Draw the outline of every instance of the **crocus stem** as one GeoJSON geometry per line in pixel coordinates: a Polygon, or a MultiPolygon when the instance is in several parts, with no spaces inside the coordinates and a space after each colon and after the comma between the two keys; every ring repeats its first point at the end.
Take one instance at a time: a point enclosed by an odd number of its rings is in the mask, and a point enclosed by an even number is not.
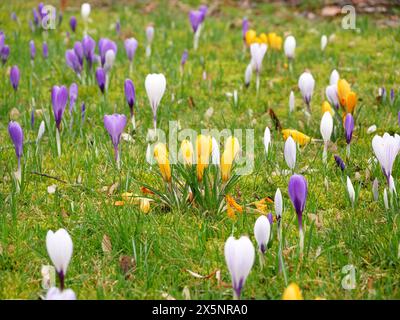
{"type": "Polygon", "coordinates": [[[283,272],[283,274],[286,287],[288,284],[287,276],[284,262],[283,258],[282,249],[282,231],[281,222],[279,219],[278,224],[278,232],[279,250],[279,254],[278,252],[279,258],[279,270],[283,272]]]}
{"type": "Polygon", "coordinates": [[[264,255],[263,253],[260,249],[259,253],[259,257],[260,269],[263,270],[265,258],[264,259],[264,255]]]}
{"type": "Polygon", "coordinates": [[[327,155],[328,141],[325,141],[324,143],[323,155],[322,157],[324,165],[327,161],[327,155]]]}
{"type": "Polygon", "coordinates": [[[57,151],[59,158],[61,155],[61,148],[60,133],[58,128],[56,128],[56,139],[57,147],[57,151]]]}
{"type": "Polygon", "coordinates": [[[347,144],[346,151],[346,157],[348,161],[350,158],[350,144],[351,143],[347,144]]]}
{"type": "Polygon", "coordinates": [[[194,50],[197,50],[198,49],[198,45],[200,34],[200,26],[195,33],[194,36],[194,50]]]}
{"type": "Polygon", "coordinates": [[[131,75],[133,71],[133,61],[130,61],[129,68],[129,74],[131,75]]]}
{"type": "Polygon", "coordinates": [[[58,274],[60,282],[60,288],[62,292],[64,289],[64,277],[65,279],[63,271],[60,271],[58,274]]]}
{"type": "Polygon", "coordinates": [[[156,115],[154,115],[153,118],[153,123],[154,129],[156,132],[157,126],[157,122],[156,115]]]}
{"type": "Polygon", "coordinates": [[[132,113],[131,117],[131,121],[133,129],[134,132],[136,130],[136,126],[134,113],[132,113]]]}
{"type": "Polygon", "coordinates": [[[240,294],[239,296],[234,288],[233,290],[233,300],[240,300],[240,294]]]}
{"type": "Polygon", "coordinates": [[[258,97],[259,88],[260,84],[260,78],[259,73],[257,70],[256,77],[256,93],[258,97]]]}
{"type": "Polygon", "coordinates": [[[151,46],[149,42],[146,47],[146,57],[150,57],[151,55],[151,46]]]}
{"type": "Polygon", "coordinates": [[[120,170],[120,156],[118,148],[118,145],[114,147],[114,148],[115,162],[116,160],[118,170],[120,170]]]}
{"type": "Polygon", "coordinates": [[[299,236],[300,240],[299,244],[300,248],[300,254],[301,258],[303,256],[304,246],[304,233],[302,228],[300,228],[299,231],[299,236]]]}

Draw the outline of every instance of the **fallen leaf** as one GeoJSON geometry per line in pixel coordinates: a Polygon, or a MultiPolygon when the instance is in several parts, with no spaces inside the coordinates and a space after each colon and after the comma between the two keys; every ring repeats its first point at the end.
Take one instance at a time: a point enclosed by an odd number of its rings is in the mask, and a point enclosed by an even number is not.
{"type": "Polygon", "coordinates": [[[119,264],[122,271],[126,278],[129,278],[129,274],[130,272],[134,272],[136,268],[136,263],[133,257],[128,256],[124,255],[126,256],[121,256],[119,260],[119,264]]]}
{"type": "Polygon", "coordinates": [[[116,189],[118,188],[119,184],[119,182],[114,182],[116,183],[112,184],[108,190],[108,194],[109,196],[113,194],[116,189]]]}

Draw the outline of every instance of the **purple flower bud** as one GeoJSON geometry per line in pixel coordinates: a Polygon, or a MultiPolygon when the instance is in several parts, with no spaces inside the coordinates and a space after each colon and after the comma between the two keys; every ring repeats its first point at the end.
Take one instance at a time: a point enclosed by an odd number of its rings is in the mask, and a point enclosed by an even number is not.
{"type": "Polygon", "coordinates": [[[196,33],[197,30],[199,26],[204,19],[203,16],[203,12],[202,12],[199,10],[191,10],[189,13],[189,19],[194,33],[196,33]]]}
{"type": "Polygon", "coordinates": [[[136,39],[134,38],[129,38],[124,41],[125,48],[128,59],[132,62],[134,56],[137,48],[138,47],[138,43],[136,39]]]}
{"type": "Polygon", "coordinates": [[[133,83],[132,80],[128,79],[126,79],[124,85],[125,94],[126,100],[128,104],[130,109],[131,117],[133,116],[133,107],[135,103],[135,88],[133,83]]]}
{"type": "Polygon", "coordinates": [[[185,64],[188,58],[188,50],[185,49],[182,55],[181,60],[181,66],[183,67],[185,64]]]}
{"type": "Polygon", "coordinates": [[[15,65],[11,68],[10,73],[10,81],[15,91],[17,91],[19,83],[20,77],[20,73],[19,69],[17,65],[15,65]]]}
{"type": "Polygon", "coordinates": [[[393,105],[395,98],[395,93],[393,87],[390,91],[390,101],[391,105],[393,105]]]}
{"type": "Polygon", "coordinates": [[[1,59],[3,65],[7,62],[10,52],[10,47],[8,45],[4,45],[1,49],[0,53],[1,59]]]}
{"type": "Polygon", "coordinates": [[[64,86],[53,86],[51,93],[51,98],[54,116],[56,123],[57,129],[60,130],[60,126],[62,119],[63,114],[67,103],[68,97],[68,91],[66,87],[64,86]]]}
{"type": "Polygon", "coordinates": [[[36,9],[34,7],[33,12],[33,21],[36,26],[39,26],[39,15],[36,9]]]}
{"type": "Polygon", "coordinates": [[[85,104],[86,103],[82,102],[81,107],[81,119],[82,123],[84,122],[85,118],[85,113],[86,109],[85,104]]]}
{"type": "Polygon", "coordinates": [[[17,16],[15,12],[12,12],[11,17],[11,18],[13,21],[17,21],[18,20],[17,16]]]}
{"type": "Polygon", "coordinates": [[[5,37],[4,33],[1,32],[0,35],[0,51],[1,51],[5,44],[5,37]]]}
{"type": "Polygon", "coordinates": [[[290,177],[289,183],[288,190],[290,198],[297,215],[298,219],[299,229],[302,230],[302,215],[304,210],[308,192],[307,182],[304,176],[295,174],[290,177]]]}
{"type": "Polygon", "coordinates": [[[82,42],[83,52],[86,59],[88,63],[90,70],[92,67],[92,65],[94,61],[95,52],[95,48],[96,44],[95,40],[90,37],[91,36],[86,35],[83,39],[82,42]]]}
{"type": "Polygon", "coordinates": [[[38,11],[41,19],[47,15],[47,13],[44,9],[43,11],[44,7],[44,5],[42,2],[38,4],[38,11]]]}
{"type": "Polygon", "coordinates": [[[102,93],[104,94],[105,88],[106,75],[104,69],[99,67],[96,71],[96,79],[99,87],[102,93]]]}
{"type": "Polygon", "coordinates": [[[344,125],[345,129],[346,139],[347,144],[350,144],[352,137],[352,135],[354,127],[354,119],[353,117],[349,112],[346,116],[344,125]]]}
{"type": "Polygon", "coordinates": [[[272,213],[268,213],[267,216],[268,219],[271,227],[272,229],[273,221],[273,217],[272,213]]]}
{"type": "Polygon", "coordinates": [[[121,27],[120,21],[117,21],[115,26],[116,32],[119,36],[120,33],[121,27]]]}
{"type": "Polygon", "coordinates": [[[8,126],[8,131],[15,148],[15,152],[18,159],[18,161],[21,157],[23,153],[23,145],[24,137],[23,132],[21,127],[18,123],[14,121],[10,121],[9,125],[8,126]]]}
{"type": "Polygon", "coordinates": [[[244,42],[245,40],[245,36],[249,28],[249,22],[247,18],[243,18],[242,23],[242,36],[244,42]]]}
{"type": "Polygon", "coordinates": [[[67,65],[79,75],[81,75],[80,74],[82,70],[82,66],[79,61],[79,59],[74,50],[72,49],[70,49],[66,51],[65,57],[67,65]]]}
{"type": "Polygon", "coordinates": [[[31,111],[31,116],[30,120],[31,124],[31,128],[33,129],[35,120],[35,111],[33,107],[31,111]]]}
{"type": "Polygon", "coordinates": [[[115,158],[117,161],[118,155],[118,146],[122,132],[123,132],[126,125],[127,120],[125,115],[119,114],[115,114],[111,115],[105,115],[104,118],[104,124],[105,128],[109,134],[113,144],[115,153],[115,158]]]}
{"type": "Polygon", "coordinates": [[[110,40],[106,38],[101,38],[98,45],[99,47],[99,51],[101,59],[101,63],[103,67],[105,63],[105,56],[107,51],[109,50],[113,50],[116,56],[117,52],[117,46],[115,42],[110,40]]]}
{"type": "Polygon", "coordinates": [[[42,47],[42,52],[44,59],[47,59],[49,54],[48,51],[48,46],[46,42],[43,42],[42,47]]]}
{"type": "Polygon", "coordinates": [[[69,102],[70,100],[69,107],[69,112],[71,115],[74,108],[75,104],[75,103],[77,99],[78,95],[78,86],[76,83],[72,83],[69,89],[69,102]]]}
{"type": "Polygon", "coordinates": [[[336,163],[340,168],[343,172],[345,169],[345,165],[344,161],[339,157],[341,156],[335,155],[334,154],[334,158],[336,163]]]}
{"type": "Polygon", "coordinates": [[[34,60],[36,51],[34,42],[32,39],[29,43],[30,49],[30,57],[32,61],[34,60]]]}
{"type": "Polygon", "coordinates": [[[70,27],[73,33],[74,32],[76,31],[77,21],[76,17],[74,16],[73,15],[70,19],[69,23],[70,25],[70,27]]]}

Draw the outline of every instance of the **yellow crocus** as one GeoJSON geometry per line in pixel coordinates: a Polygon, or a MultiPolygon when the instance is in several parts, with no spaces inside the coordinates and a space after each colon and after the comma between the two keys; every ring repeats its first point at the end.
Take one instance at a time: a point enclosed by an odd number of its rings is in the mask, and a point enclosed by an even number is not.
{"type": "Polygon", "coordinates": [[[245,35],[246,44],[249,46],[253,43],[254,43],[257,36],[256,31],[252,29],[251,29],[247,31],[245,35]]]}
{"type": "Polygon", "coordinates": [[[348,93],[346,100],[346,109],[347,113],[353,113],[354,110],[356,105],[357,99],[356,93],[352,91],[348,93]]]}
{"type": "Polygon", "coordinates": [[[330,112],[332,116],[334,113],[332,108],[331,107],[331,106],[328,101],[324,101],[322,105],[322,114],[323,114],[328,111],[329,112],[330,112]]]}
{"type": "Polygon", "coordinates": [[[268,43],[268,37],[265,33],[261,33],[259,37],[261,43],[269,44],[268,43]]]}
{"type": "Polygon", "coordinates": [[[300,289],[298,285],[294,283],[291,283],[285,290],[282,297],[283,300],[303,300],[303,297],[300,289]]]}
{"type": "Polygon", "coordinates": [[[220,164],[222,180],[225,182],[230,178],[230,175],[233,163],[235,158],[238,154],[240,151],[240,146],[239,142],[237,138],[232,136],[227,138],[225,145],[224,151],[222,154],[220,164]]]}
{"type": "Polygon", "coordinates": [[[237,156],[240,151],[240,146],[239,142],[237,138],[233,136],[231,136],[227,138],[225,143],[224,150],[229,150],[232,154],[234,159],[237,156]]]}
{"type": "Polygon", "coordinates": [[[279,50],[281,49],[282,43],[282,38],[277,35],[277,34],[273,32],[268,34],[268,41],[269,45],[272,49],[279,50]]]}
{"type": "Polygon", "coordinates": [[[193,163],[193,156],[194,152],[192,143],[188,140],[186,139],[182,141],[181,145],[181,149],[180,149],[183,161],[185,165],[192,165],[193,163]]]}
{"type": "Polygon", "coordinates": [[[299,131],[292,129],[285,129],[281,131],[283,132],[282,133],[285,141],[290,135],[295,141],[295,142],[302,146],[303,146],[310,142],[311,141],[311,137],[308,136],[299,131]]]}
{"type": "Polygon", "coordinates": [[[212,138],[209,136],[199,134],[196,140],[196,146],[197,168],[197,177],[199,181],[202,181],[203,175],[205,169],[208,165],[209,164],[209,160],[212,150],[212,138]]]}
{"type": "Polygon", "coordinates": [[[337,86],[339,100],[340,104],[344,107],[346,106],[347,97],[351,90],[349,83],[344,79],[339,79],[337,86]]]}
{"type": "Polygon", "coordinates": [[[171,170],[169,161],[167,148],[165,144],[158,142],[154,148],[154,156],[159,166],[160,171],[164,181],[169,182],[171,181],[171,170]]]}

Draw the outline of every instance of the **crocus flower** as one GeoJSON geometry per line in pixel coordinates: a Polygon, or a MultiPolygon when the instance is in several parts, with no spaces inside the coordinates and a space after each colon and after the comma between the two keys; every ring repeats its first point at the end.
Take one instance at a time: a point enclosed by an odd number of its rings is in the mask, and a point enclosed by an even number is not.
{"type": "Polygon", "coordinates": [[[95,48],[96,44],[95,40],[90,37],[91,36],[85,35],[82,41],[82,43],[83,53],[88,63],[89,67],[90,70],[91,68],[95,58],[95,48]]]}
{"type": "Polygon", "coordinates": [[[127,120],[125,115],[118,114],[115,114],[111,115],[105,115],[104,118],[104,125],[111,138],[114,149],[115,159],[117,163],[117,164],[119,168],[120,163],[120,159],[119,154],[118,147],[120,140],[121,135],[126,125],[127,120]]]}
{"type": "Polygon", "coordinates": [[[1,51],[5,44],[5,34],[2,32],[0,32],[0,51],[1,51]]]}
{"type": "Polygon", "coordinates": [[[303,253],[304,243],[304,238],[302,222],[302,217],[304,210],[306,202],[308,191],[307,181],[304,176],[296,174],[291,176],[289,181],[288,192],[292,203],[297,215],[299,228],[300,238],[300,252],[303,253]]]}
{"type": "Polygon", "coordinates": [[[11,68],[10,73],[10,81],[15,91],[17,91],[19,83],[20,78],[20,74],[18,66],[15,65],[11,68]]]}
{"type": "Polygon", "coordinates": [[[335,161],[338,166],[343,172],[345,169],[345,165],[344,161],[339,157],[341,156],[335,155],[334,156],[335,161]]]}
{"type": "Polygon", "coordinates": [[[284,147],[284,157],[286,162],[288,166],[291,170],[294,170],[296,163],[296,144],[292,136],[290,136],[286,139],[284,147]]]}
{"type": "Polygon", "coordinates": [[[46,42],[43,42],[42,47],[42,54],[44,59],[47,59],[49,54],[48,50],[48,46],[46,42]]]}
{"type": "Polygon", "coordinates": [[[78,59],[79,63],[81,65],[81,69],[83,66],[83,59],[84,55],[83,46],[81,42],[77,41],[74,43],[74,47],[73,49],[78,59]]]}
{"type": "Polygon", "coordinates": [[[77,21],[76,17],[74,16],[73,15],[70,19],[69,23],[70,25],[70,27],[73,33],[74,32],[76,31],[77,21]]]}
{"type": "Polygon", "coordinates": [[[83,123],[85,119],[85,115],[86,109],[85,104],[86,103],[82,102],[81,107],[81,122],[83,123]]]}
{"type": "Polygon", "coordinates": [[[203,17],[203,13],[199,10],[191,10],[189,13],[189,19],[193,32],[196,33],[202,21],[203,17]]]}
{"type": "Polygon", "coordinates": [[[286,57],[290,60],[294,59],[296,46],[296,41],[294,37],[293,36],[289,36],[285,39],[284,44],[284,50],[286,57]]]}
{"type": "Polygon", "coordinates": [[[106,75],[104,69],[99,67],[96,71],[96,79],[99,87],[102,93],[103,93],[104,95],[105,91],[106,75]]]}
{"type": "Polygon", "coordinates": [[[375,178],[372,185],[372,189],[374,201],[378,201],[379,197],[379,192],[378,187],[379,189],[379,183],[377,178],[375,178]]]}
{"type": "Polygon", "coordinates": [[[321,120],[320,127],[320,132],[322,136],[324,141],[323,162],[326,163],[327,157],[327,150],[330,139],[333,129],[333,119],[331,113],[328,111],[326,111],[323,116],[321,120]]]}
{"type": "Polygon", "coordinates": [[[56,123],[56,139],[58,155],[61,156],[60,130],[60,126],[63,114],[67,103],[68,97],[68,91],[66,87],[64,86],[58,87],[60,86],[53,86],[51,93],[51,97],[54,116],[56,123]]]}
{"type": "Polygon", "coordinates": [[[10,52],[10,47],[7,45],[5,45],[1,48],[0,53],[0,57],[3,65],[7,62],[10,52]]]}
{"type": "Polygon", "coordinates": [[[277,188],[274,198],[274,202],[275,212],[278,222],[280,221],[282,215],[283,209],[283,201],[281,192],[279,188],[277,188]]]}
{"type": "Polygon", "coordinates": [[[48,254],[56,270],[60,280],[60,286],[62,292],[64,288],[64,281],[68,266],[72,256],[73,249],[73,245],[71,237],[65,229],[60,229],[55,232],[49,230],[46,236],[46,245],[48,254]]]}
{"type": "Polygon", "coordinates": [[[211,162],[214,166],[215,165],[219,166],[220,164],[220,150],[219,145],[215,137],[212,137],[212,145],[211,162]]]}
{"type": "Polygon", "coordinates": [[[115,58],[115,52],[112,50],[108,50],[106,53],[105,57],[104,70],[106,73],[106,77],[109,72],[114,64],[115,58]]]}
{"type": "Polygon", "coordinates": [[[282,300],[303,300],[303,297],[300,289],[298,285],[294,283],[291,283],[284,291],[282,298],[282,300]]]}
{"type": "Polygon", "coordinates": [[[393,87],[390,91],[390,104],[393,105],[395,98],[395,93],[393,87]]]}
{"type": "Polygon", "coordinates": [[[337,86],[338,85],[335,84],[327,86],[325,91],[326,97],[330,103],[335,107],[337,111],[339,108],[339,100],[337,90],[337,86]]]}
{"type": "Polygon", "coordinates": [[[73,290],[71,289],[67,289],[61,290],[56,287],[51,287],[47,292],[45,300],[76,300],[76,296],[73,290]]]}
{"type": "Polygon", "coordinates": [[[194,149],[192,144],[189,140],[185,139],[184,139],[181,144],[180,151],[184,165],[186,165],[190,166],[193,164],[194,154],[194,149]]]}
{"type": "Polygon", "coordinates": [[[322,35],[321,40],[321,50],[324,51],[328,43],[328,39],[326,35],[322,35]]]}
{"type": "Polygon", "coordinates": [[[126,100],[130,109],[131,120],[133,127],[134,131],[135,130],[135,126],[134,107],[133,109],[135,102],[135,88],[133,83],[132,80],[128,79],[126,79],[124,84],[124,88],[126,100]]]}
{"type": "Polygon", "coordinates": [[[65,54],[66,63],[80,78],[80,75],[82,71],[82,66],[77,55],[76,54],[75,50],[71,49],[68,49],[65,54]]]}
{"type": "Polygon", "coordinates": [[[378,135],[375,135],[372,141],[372,146],[376,157],[380,163],[383,172],[386,178],[389,186],[389,179],[392,173],[392,170],[395,159],[400,150],[400,136],[396,135],[392,136],[385,132],[382,137],[378,135]]]}
{"type": "Polygon", "coordinates": [[[294,93],[295,92],[291,91],[289,97],[289,112],[293,112],[295,108],[295,98],[294,93]]]}
{"type": "Polygon", "coordinates": [[[99,44],[98,44],[101,61],[102,66],[104,67],[106,60],[106,53],[110,50],[112,50],[114,53],[114,57],[117,53],[117,46],[115,42],[106,38],[103,38],[99,40],[99,44]]]}
{"type": "Polygon", "coordinates": [[[263,141],[265,149],[266,154],[268,155],[268,151],[271,140],[271,135],[269,127],[266,127],[264,132],[264,136],[263,141]]]}
{"type": "Polygon", "coordinates": [[[351,201],[352,206],[354,206],[355,198],[355,191],[352,183],[349,177],[347,175],[347,189],[350,201],[351,201]]]}
{"type": "Polygon", "coordinates": [[[345,118],[344,127],[345,127],[345,131],[347,146],[347,156],[349,159],[350,153],[350,145],[352,137],[354,126],[354,119],[350,112],[348,113],[345,118]]]}
{"type": "Polygon", "coordinates": [[[287,140],[290,135],[294,140],[297,143],[301,146],[303,146],[310,142],[311,141],[311,137],[308,136],[301,132],[297,130],[291,129],[283,129],[282,132],[284,139],[285,140],[287,140]]]}
{"type": "Polygon", "coordinates": [[[312,114],[311,113],[311,111],[310,104],[314,89],[315,85],[315,81],[311,73],[307,72],[304,72],[300,77],[298,82],[298,86],[301,92],[303,99],[307,106],[308,113],[312,114]]]}
{"type": "Polygon", "coordinates": [[[34,60],[36,51],[34,42],[32,39],[29,43],[30,49],[30,56],[32,63],[34,60]]]}
{"type": "MultiPolygon", "coordinates": [[[[235,159],[240,152],[241,148],[240,147],[240,143],[236,137],[231,136],[226,139],[224,148],[224,152],[222,154],[220,164],[222,181],[227,182],[231,175],[231,170],[235,159]]],[[[208,141],[206,139],[204,142],[205,147],[203,147],[202,152],[204,151],[203,159],[198,159],[198,170],[201,163],[202,164],[207,163],[208,159],[207,152],[208,145],[208,141]]],[[[199,158],[199,153],[198,156],[199,158]]]]}
{"type": "Polygon", "coordinates": [[[236,239],[232,236],[227,239],[224,249],[225,258],[229,272],[230,272],[232,281],[232,286],[234,293],[235,298],[240,298],[241,292],[244,285],[247,277],[250,272],[252,267],[254,263],[255,253],[254,247],[252,243],[248,237],[244,236],[243,235],[240,239],[236,239]]]}
{"type": "Polygon", "coordinates": [[[69,113],[72,114],[75,104],[76,101],[78,96],[78,86],[76,83],[72,83],[69,89],[69,113]]]}
{"type": "Polygon", "coordinates": [[[251,80],[253,67],[251,63],[246,67],[245,74],[245,86],[246,88],[249,87],[251,80]]]}
{"type": "MultiPolygon", "coordinates": [[[[205,168],[209,165],[209,159],[212,152],[212,137],[201,134],[196,137],[196,154],[197,166],[196,168],[198,181],[202,181],[203,176],[205,168]]],[[[223,163],[224,154],[221,159],[221,171],[224,171],[223,167],[229,166],[230,163],[223,163]]],[[[227,169],[222,173],[223,179],[227,178],[229,174],[227,169]]],[[[230,165],[232,165],[232,158],[230,165]]]]}
{"type": "Polygon", "coordinates": [[[182,55],[180,64],[181,68],[181,72],[183,72],[184,68],[184,64],[185,65],[188,58],[188,50],[185,49],[182,55]]]}
{"type": "Polygon", "coordinates": [[[38,26],[39,26],[39,15],[36,9],[35,8],[32,10],[33,16],[33,20],[35,25],[38,26]]]}
{"type": "Polygon", "coordinates": [[[119,20],[118,20],[115,25],[115,28],[117,35],[120,35],[121,28],[121,24],[119,20]]]}
{"type": "Polygon", "coordinates": [[[154,157],[156,160],[159,166],[160,172],[165,182],[170,183],[171,181],[171,169],[169,159],[168,151],[165,144],[160,142],[155,145],[154,150],[154,157]]]}
{"type": "Polygon", "coordinates": [[[15,12],[12,12],[11,15],[11,19],[14,21],[18,22],[18,18],[15,12]]]}
{"type": "Polygon", "coordinates": [[[41,1],[38,5],[38,11],[40,18],[41,19],[42,19],[47,15],[47,11],[42,9],[44,9],[44,3],[42,2],[41,1]]]}
{"type": "Polygon", "coordinates": [[[268,243],[269,242],[271,227],[269,219],[266,216],[262,215],[256,221],[254,227],[254,235],[256,240],[258,244],[259,249],[262,254],[265,254],[268,243]]]}
{"type": "Polygon", "coordinates": [[[150,104],[153,114],[153,119],[154,129],[156,129],[157,123],[157,110],[160,102],[164,94],[166,87],[166,77],[162,74],[147,74],[145,81],[145,86],[147,95],[149,99],[150,104]]]}
{"type": "Polygon", "coordinates": [[[267,50],[267,45],[264,43],[258,44],[260,43],[254,43],[250,45],[251,57],[251,63],[253,67],[253,68],[256,72],[257,77],[256,80],[256,90],[258,93],[260,81],[259,77],[262,65],[262,61],[267,50]]]}
{"type": "Polygon", "coordinates": [[[146,27],[146,36],[147,40],[146,51],[146,57],[150,57],[151,53],[151,44],[153,40],[154,36],[154,27],[151,25],[150,25],[146,27]]]}
{"type": "Polygon", "coordinates": [[[330,85],[335,85],[336,87],[340,78],[340,76],[337,70],[335,68],[331,73],[330,78],[330,82],[329,80],[330,85]]]}
{"type": "Polygon", "coordinates": [[[130,72],[132,68],[133,59],[138,46],[138,43],[136,39],[134,38],[129,38],[124,41],[124,43],[126,52],[128,59],[130,62],[130,72]]]}
{"type": "Polygon", "coordinates": [[[18,163],[18,172],[20,177],[21,167],[21,160],[20,162],[23,152],[23,145],[24,137],[23,132],[21,127],[18,123],[14,121],[10,121],[10,122],[8,126],[8,131],[11,139],[14,145],[15,151],[17,157],[18,163]]]}

